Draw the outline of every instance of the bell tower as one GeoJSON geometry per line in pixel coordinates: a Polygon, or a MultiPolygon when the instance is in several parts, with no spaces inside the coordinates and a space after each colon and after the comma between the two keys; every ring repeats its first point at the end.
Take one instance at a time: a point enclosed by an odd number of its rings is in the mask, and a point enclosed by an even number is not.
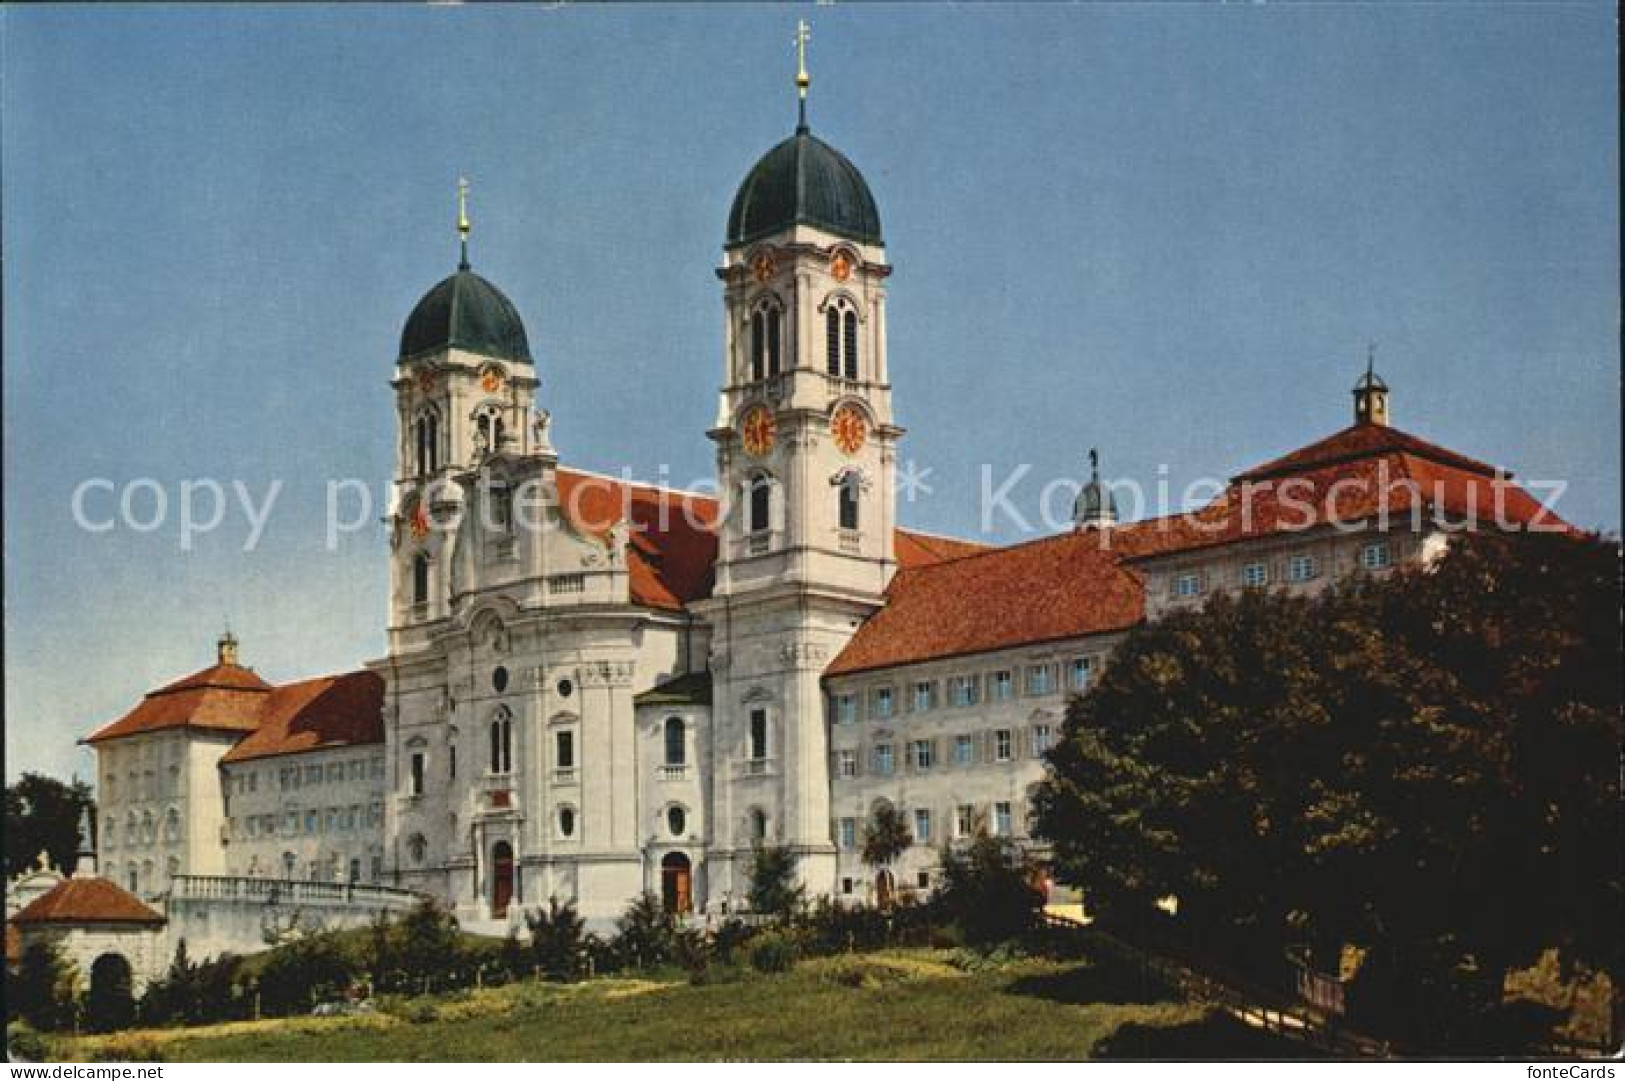
{"type": "Polygon", "coordinates": [[[721,859],[713,864],[713,893],[746,889],[743,867],[753,845],[786,844],[798,853],[803,880],[814,890],[828,893],[834,886],[827,743],[821,673],[862,621],[879,607],[894,569],[894,450],[902,431],[894,424],[887,361],[885,283],[890,274],[875,201],[861,173],[844,155],[811,133],[807,120],[806,23],[797,33],[799,119],[794,134],[764,154],[742,182],[731,209],[721,268],[725,324],[722,384],[713,438],[725,508],[713,592],[704,612],[713,622],[715,828],[721,859]]]}
{"type": "Polygon", "coordinates": [[[392,496],[391,635],[441,621],[449,615],[452,527],[466,498],[457,478],[499,454],[529,455],[546,432],[532,424],[532,408],[538,383],[523,324],[514,305],[501,291],[470,268],[469,247],[468,181],[459,180],[457,226],[461,255],[456,272],[433,287],[417,304],[405,323],[394,379],[398,430],[397,463],[392,496]]]}

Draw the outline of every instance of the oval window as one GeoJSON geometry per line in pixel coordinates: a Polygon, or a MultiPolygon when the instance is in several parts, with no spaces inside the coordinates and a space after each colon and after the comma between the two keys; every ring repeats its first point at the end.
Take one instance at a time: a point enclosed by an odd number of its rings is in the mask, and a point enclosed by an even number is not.
{"type": "Polygon", "coordinates": [[[576,815],[573,808],[565,807],[559,810],[558,819],[559,828],[561,836],[568,838],[574,835],[576,823],[576,815]]]}
{"type": "Polygon", "coordinates": [[[495,691],[499,693],[505,691],[509,681],[509,674],[506,668],[502,666],[498,666],[492,673],[492,684],[495,691]]]}
{"type": "Polygon", "coordinates": [[[561,679],[558,683],[556,688],[559,695],[564,698],[570,697],[573,691],[573,683],[568,679],[561,679]]]}
{"type": "Polygon", "coordinates": [[[686,814],[683,808],[676,806],[671,806],[667,812],[667,824],[670,833],[675,836],[682,836],[686,831],[686,814]]]}

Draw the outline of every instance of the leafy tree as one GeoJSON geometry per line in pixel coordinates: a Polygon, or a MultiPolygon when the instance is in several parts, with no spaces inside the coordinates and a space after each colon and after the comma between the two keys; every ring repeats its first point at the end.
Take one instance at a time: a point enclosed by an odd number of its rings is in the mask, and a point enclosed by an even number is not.
{"type": "Polygon", "coordinates": [[[805,903],[805,887],[797,881],[797,855],[787,846],[759,845],[752,854],[749,876],[748,902],[751,910],[756,913],[778,916],[789,916],[800,910],[805,903]]]}
{"type": "Polygon", "coordinates": [[[90,787],[77,779],[67,783],[30,771],[5,789],[6,821],[4,846],[7,878],[13,877],[29,869],[42,851],[47,854],[50,865],[67,874],[75,869],[81,813],[95,803],[90,787]]]}
{"type": "Polygon", "coordinates": [[[617,922],[615,950],[622,962],[639,968],[662,965],[672,959],[676,932],[676,922],[674,916],[666,910],[660,898],[646,891],[633,901],[617,922]]]}
{"type": "Polygon", "coordinates": [[[329,932],[304,937],[270,951],[261,971],[259,986],[262,1012],[272,1015],[283,1015],[307,1011],[319,1002],[333,999],[347,990],[361,969],[357,959],[352,956],[338,936],[329,932]]]}
{"type": "Polygon", "coordinates": [[[549,897],[547,909],[526,915],[526,923],[531,936],[530,946],[533,963],[545,975],[552,979],[573,980],[581,974],[586,958],[583,921],[578,914],[573,902],[561,904],[556,895],[549,897]]]}
{"type": "Polygon", "coordinates": [[[1170,923],[1193,946],[1273,977],[1285,948],[1303,945],[1328,970],[1346,943],[1365,948],[1363,1023],[1420,1046],[1476,1048],[1497,1026],[1505,974],[1556,945],[1570,961],[1618,976],[1621,901],[1619,547],[1610,540],[1549,534],[1460,535],[1437,563],[1341,584],[1312,599],[1259,592],[1215,597],[1202,611],[1177,613],[1131,632],[1093,693],[1073,703],[1037,799],[1039,831],[1054,841],[1058,869],[1105,923],[1132,929],[1170,923]],[[1177,897],[1177,917],[1163,919],[1152,903],[1177,897]]]}
{"type": "Polygon", "coordinates": [[[1008,838],[990,836],[983,827],[966,846],[945,845],[942,850],[939,886],[933,901],[944,916],[959,927],[969,945],[987,946],[1027,936],[1039,926],[1044,895],[1032,885],[1033,867],[1022,849],[1008,838]]]}
{"type": "Polygon", "coordinates": [[[890,802],[882,802],[875,807],[870,817],[864,824],[860,856],[866,866],[878,868],[889,864],[904,852],[913,842],[913,837],[902,814],[890,802]]]}
{"type": "Polygon", "coordinates": [[[423,980],[455,968],[462,959],[461,940],[458,921],[446,906],[433,898],[424,898],[402,917],[395,929],[393,956],[403,974],[410,980],[423,980]]]}
{"type": "Polygon", "coordinates": [[[76,968],[55,943],[35,942],[27,947],[20,958],[17,976],[9,984],[10,1007],[36,1029],[43,1031],[66,1029],[73,1024],[78,993],[78,974],[76,968]]]}

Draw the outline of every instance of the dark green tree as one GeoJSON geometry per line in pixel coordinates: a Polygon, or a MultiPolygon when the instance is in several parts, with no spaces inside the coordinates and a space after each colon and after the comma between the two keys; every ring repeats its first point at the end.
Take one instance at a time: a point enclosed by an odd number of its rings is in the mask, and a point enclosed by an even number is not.
{"type": "Polygon", "coordinates": [[[560,903],[556,895],[549,897],[547,909],[526,914],[526,923],[531,936],[530,949],[532,962],[543,975],[551,979],[572,980],[580,976],[586,963],[584,924],[573,903],[560,903]]]}
{"type": "Polygon", "coordinates": [[[933,901],[942,917],[959,927],[967,944],[984,947],[1025,937],[1040,925],[1044,895],[1033,884],[1033,865],[1023,850],[1008,838],[992,836],[982,827],[967,845],[945,845],[941,852],[938,888],[933,901]]]}
{"type": "Polygon", "coordinates": [[[617,922],[617,935],[614,941],[614,950],[621,963],[639,968],[658,966],[672,960],[677,928],[675,917],[666,910],[660,898],[646,891],[633,901],[617,922]]]}
{"type": "Polygon", "coordinates": [[[419,984],[437,977],[443,977],[459,968],[463,960],[458,921],[448,908],[437,900],[425,898],[408,911],[394,928],[394,959],[404,977],[419,984]]]}
{"type": "Polygon", "coordinates": [[[864,826],[860,856],[866,866],[878,868],[888,865],[912,845],[913,837],[902,814],[889,801],[877,804],[864,826]]]}
{"type": "Polygon", "coordinates": [[[1443,559],[1382,578],[1353,580],[1311,599],[1258,592],[1214,599],[1202,611],[1177,613],[1132,632],[1092,694],[1074,702],[1037,799],[1039,831],[1053,841],[1060,876],[1080,886],[1097,917],[1120,930],[1170,925],[1186,943],[1222,960],[1273,977],[1287,947],[1306,947],[1328,971],[1345,944],[1367,950],[1365,1023],[1420,1046],[1483,1048],[1506,1032],[1497,1019],[1505,974],[1556,945],[1569,961],[1616,975],[1621,935],[1619,549],[1613,541],[1566,535],[1476,534],[1456,536],[1443,559]],[[1164,919],[1153,902],[1177,897],[1177,917],[1164,919]]]}
{"type": "Polygon", "coordinates": [[[8,1010],[16,1013],[39,1031],[54,1031],[70,1028],[74,1023],[79,983],[76,968],[54,943],[34,942],[23,951],[16,977],[8,982],[8,1010]]]}
{"type": "Polygon", "coordinates": [[[68,784],[39,773],[26,773],[5,789],[6,821],[4,844],[7,877],[14,877],[31,867],[40,853],[45,851],[51,865],[64,873],[71,873],[75,868],[78,843],[78,827],[82,811],[94,803],[90,786],[76,779],[68,784]]]}
{"type": "Polygon", "coordinates": [[[749,872],[748,902],[751,911],[760,914],[785,917],[795,914],[805,905],[805,887],[797,881],[798,856],[787,846],[758,845],[752,854],[749,872]]]}

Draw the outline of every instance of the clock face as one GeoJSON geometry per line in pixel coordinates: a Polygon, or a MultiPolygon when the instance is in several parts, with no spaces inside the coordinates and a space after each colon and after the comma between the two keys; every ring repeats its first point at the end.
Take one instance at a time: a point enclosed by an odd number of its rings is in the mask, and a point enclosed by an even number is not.
{"type": "Polygon", "coordinates": [[[505,376],[501,369],[493,366],[485,368],[480,374],[480,386],[487,393],[495,393],[501,390],[505,383],[505,376]]]}
{"type": "Polygon", "coordinates": [[[430,523],[426,508],[420,503],[413,507],[409,521],[409,529],[414,538],[421,539],[427,535],[430,530],[430,523]]]}
{"type": "Polygon", "coordinates": [[[853,268],[851,258],[843,251],[837,251],[831,261],[830,268],[832,276],[839,282],[846,282],[851,274],[853,268]]]}
{"type": "Polygon", "coordinates": [[[844,454],[850,456],[856,454],[865,444],[868,432],[867,422],[860,410],[851,404],[841,405],[832,416],[830,426],[832,438],[838,449],[844,454]]]}
{"type": "Polygon", "coordinates": [[[745,450],[754,457],[762,457],[772,449],[776,438],[776,422],[771,411],[766,406],[757,405],[750,408],[743,417],[741,425],[742,442],[745,450]]]}
{"type": "Polygon", "coordinates": [[[771,279],[776,271],[776,260],[772,252],[763,250],[754,257],[751,264],[753,274],[757,283],[764,283],[771,279]]]}

